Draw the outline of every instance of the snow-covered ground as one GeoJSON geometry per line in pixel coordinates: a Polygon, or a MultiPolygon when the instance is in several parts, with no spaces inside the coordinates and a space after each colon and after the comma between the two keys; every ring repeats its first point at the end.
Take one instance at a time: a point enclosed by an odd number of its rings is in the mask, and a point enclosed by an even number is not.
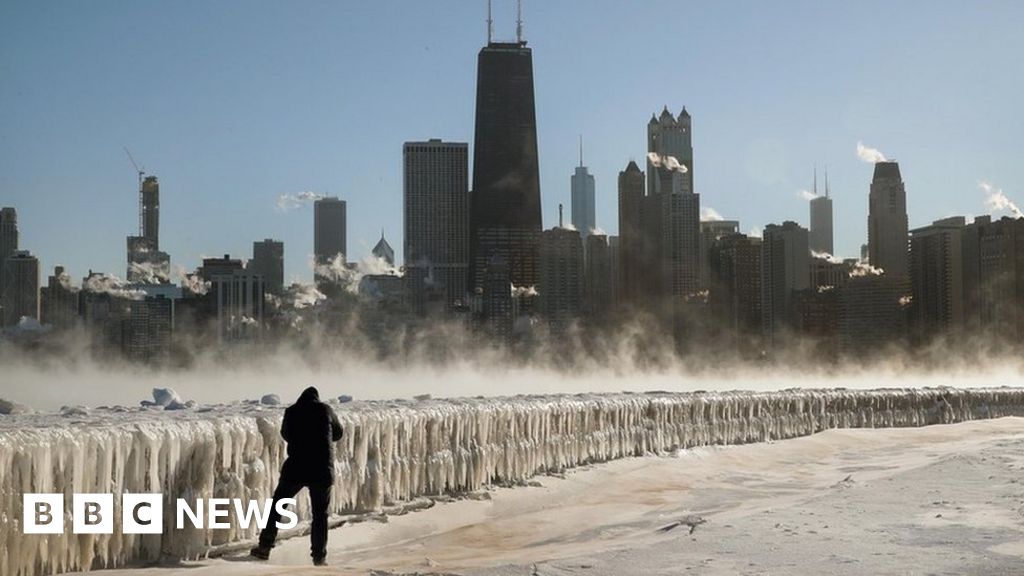
{"type": "MultiPolygon", "coordinates": [[[[534,476],[627,457],[670,453],[685,448],[742,444],[799,437],[834,428],[909,427],[1024,414],[1024,388],[987,389],[789,390],[766,392],[594,394],[347,403],[335,404],[347,434],[338,447],[332,513],[359,520],[389,508],[430,503],[424,497],[467,494],[477,497],[490,486],[527,483],[534,476]]],[[[284,445],[278,433],[282,407],[249,402],[169,411],[151,408],[101,408],[50,414],[11,415],[0,418],[0,501],[7,518],[19,518],[22,492],[80,492],[115,493],[115,503],[123,492],[163,492],[169,507],[175,498],[224,497],[260,500],[270,496],[282,461],[284,445]]],[[[0,573],[13,575],[54,572],[87,567],[108,567],[161,558],[193,558],[255,537],[255,527],[223,530],[172,529],[173,513],[167,508],[163,535],[72,535],[23,535],[17,522],[0,522],[0,573]]],[[[641,488],[631,494],[639,503],[653,494],[641,488]]],[[[305,516],[304,500],[300,500],[299,516],[305,516]]]]}
{"type": "Polygon", "coordinates": [[[269,563],[252,562],[239,555],[169,567],[111,571],[108,576],[206,576],[435,574],[473,576],[767,575],[960,574],[1017,575],[1024,563],[1024,418],[1005,418],[915,429],[833,430],[800,439],[740,446],[696,448],[665,457],[630,458],[578,469],[560,477],[540,476],[538,487],[489,490],[490,500],[463,500],[378,522],[365,522],[332,529],[329,542],[329,569],[309,566],[307,537],[295,538],[278,545],[269,563]]]}

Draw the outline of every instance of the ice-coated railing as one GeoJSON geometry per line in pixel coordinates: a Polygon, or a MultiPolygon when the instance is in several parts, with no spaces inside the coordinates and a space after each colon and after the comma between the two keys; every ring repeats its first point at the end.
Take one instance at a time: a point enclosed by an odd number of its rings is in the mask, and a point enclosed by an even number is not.
{"type": "MultiPolygon", "coordinates": [[[[346,432],[336,451],[337,472],[331,511],[340,514],[369,511],[422,496],[475,491],[494,483],[518,483],[538,474],[630,456],[660,454],[693,446],[736,444],[800,437],[831,428],[918,426],[1024,414],[1024,389],[943,389],[827,390],[796,389],[771,392],[704,392],[490,398],[334,404],[346,432]]],[[[285,453],[279,431],[282,410],[247,403],[220,407],[207,411],[95,410],[88,414],[0,416],[0,574],[18,576],[117,566],[133,562],[202,556],[213,546],[254,538],[256,528],[240,529],[231,514],[232,528],[224,530],[174,529],[174,500],[221,497],[263,500],[271,494],[285,453]],[[163,535],[121,534],[119,499],[123,493],[162,492],[165,499],[163,535]],[[24,535],[21,526],[23,492],[64,492],[66,532],[53,535],[24,535]],[[114,535],[71,534],[71,493],[114,493],[116,510],[114,535]]],[[[299,516],[306,518],[305,498],[300,496],[299,516]]]]}

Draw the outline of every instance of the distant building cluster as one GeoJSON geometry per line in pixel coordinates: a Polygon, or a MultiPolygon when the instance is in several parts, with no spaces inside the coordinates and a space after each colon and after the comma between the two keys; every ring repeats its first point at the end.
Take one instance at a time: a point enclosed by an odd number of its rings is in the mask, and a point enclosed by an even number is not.
{"type": "Polygon", "coordinates": [[[337,197],[316,197],[313,208],[313,285],[285,282],[285,244],[270,238],[253,242],[252,258],[205,258],[199,268],[171,281],[171,257],[160,248],[160,182],[139,172],[139,231],[128,238],[126,279],[92,271],[78,284],[58,265],[41,288],[38,259],[20,247],[16,209],[0,209],[0,321],[10,338],[41,338],[50,333],[86,329],[98,352],[149,362],[171,359],[182,335],[211,346],[307,337],[313,328],[347,334],[355,330],[387,349],[411,329],[442,318],[499,345],[517,345],[546,337],[557,344],[575,333],[610,334],[630,323],[684,351],[710,347],[756,358],[796,344],[809,344],[820,358],[863,357],[897,347],[927,344],[935,338],[982,335],[1018,343],[1024,340],[1024,218],[947,218],[917,229],[908,230],[907,195],[898,163],[877,161],[867,192],[867,241],[859,258],[834,257],[833,199],[826,173],[824,195],[818,195],[816,170],[809,206],[809,229],[791,220],[767,225],[760,236],[742,234],[738,220],[702,219],[701,196],[695,179],[693,119],[685,107],[676,115],[666,107],[648,120],[645,167],[630,159],[617,177],[617,237],[600,230],[595,177],[584,163],[581,137],[579,163],[569,180],[569,223],[560,204],[558,226],[543,228],[531,49],[520,36],[516,42],[489,42],[479,53],[472,172],[468,143],[430,139],[403,143],[403,263],[382,232],[368,262],[351,261],[347,248],[348,203],[337,197]]]}

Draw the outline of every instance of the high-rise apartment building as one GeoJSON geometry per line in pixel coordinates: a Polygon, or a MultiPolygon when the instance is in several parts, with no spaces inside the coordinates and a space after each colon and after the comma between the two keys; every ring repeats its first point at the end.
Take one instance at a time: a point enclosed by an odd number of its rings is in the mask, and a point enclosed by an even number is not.
{"type": "Polygon", "coordinates": [[[966,219],[962,216],[939,220],[930,225],[910,231],[910,241],[911,319],[915,334],[922,338],[929,338],[962,329],[964,324],[964,286],[962,237],[966,219]]]}
{"type": "Polygon", "coordinates": [[[788,329],[796,328],[798,320],[798,299],[795,292],[810,288],[810,254],[808,244],[808,231],[795,222],[787,221],[781,225],[769,224],[763,231],[761,270],[762,306],[762,326],[769,344],[775,344],[780,336],[788,329]]]}

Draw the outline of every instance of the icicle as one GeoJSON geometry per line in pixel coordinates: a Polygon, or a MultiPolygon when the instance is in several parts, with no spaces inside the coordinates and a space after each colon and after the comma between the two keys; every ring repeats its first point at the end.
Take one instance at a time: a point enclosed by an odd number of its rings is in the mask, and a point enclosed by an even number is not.
{"type": "MultiPolygon", "coordinates": [[[[349,403],[335,405],[346,434],[336,448],[335,514],[373,511],[421,496],[476,491],[492,483],[520,483],[537,474],[625,457],[665,453],[697,446],[750,443],[804,436],[835,427],[900,427],[1024,415],[1024,389],[789,390],[774,392],[731,392],[594,395],[349,403]]],[[[163,557],[198,558],[217,545],[256,537],[257,527],[240,528],[232,516],[229,530],[175,529],[175,499],[219,498],[269,499],[286,452],[279,434],[281,410],[234,405],[205,412],[106,412],[98,408],[70,423],[62,416],[36,414],[0,417],[0,547],[0,574],[22,576],[116,566],[163,557]],[[76,535],[71,533],[71,494],[79,491],[115,494],[115,529],[112,535],[76,535]],[[120,497],[125,493],[162,492],[165,498],[164,531],[162,535],[125,535],[120,530],[120,497]],[[63,492],[65,496],[65,534],[24,536],[21,527],[22,494],[26,492],[63,492]]],[[[299,498],[299,518],[308,519],[308,504],[299,498]]]]}

